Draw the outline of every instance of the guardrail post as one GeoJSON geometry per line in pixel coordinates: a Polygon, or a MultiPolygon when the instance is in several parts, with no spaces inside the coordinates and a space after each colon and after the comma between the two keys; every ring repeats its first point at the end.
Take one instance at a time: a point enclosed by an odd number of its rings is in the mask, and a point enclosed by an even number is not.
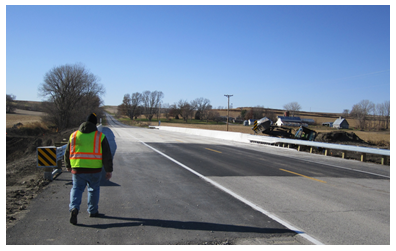
{"type": "Polygon", "coordinates": [[[342,159],[345,159],[346,157],[346,152],[344,150],[342,153],[342,159]]]}
{"type": "Polygon", "coordinates": [[[366,153],[362,153],[361,156],[361,161],[364,162],[366,161],[366,153]]]}
{"type": "Polygon", "coordinates": [[[310,153],[314,152],[313,151],[313,147],[310,147],[310,153]]]}
{"type": "Polygon", "coordinates": [[[388,157],[386,156],[382,156],[381,159],[381,165],[387,165],[388,159],[388,157]]]}
{"type": "Polygon", "coordinates": [[[51,168],[44,168],[44,179],[52,181],[53,180],[53,176],[52,173],[53,169],[51,168]]]}
{"type": "Polygon", "coordinates": [[[328,156],[328,149],[325,149],[325,156],[328,156]]]}

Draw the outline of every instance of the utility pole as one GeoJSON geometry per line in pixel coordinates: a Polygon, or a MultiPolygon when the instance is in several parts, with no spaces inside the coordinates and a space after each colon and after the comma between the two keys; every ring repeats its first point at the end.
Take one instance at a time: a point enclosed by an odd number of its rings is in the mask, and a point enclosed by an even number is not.
{"type": "Polygon", "coordinates": [[[227,115],[227,131],[228,131],[229,117],[229,101],[230,97],[234,96],[232,95],[223,95],[226,96],[228,98],[228,102],[227,115]]]}

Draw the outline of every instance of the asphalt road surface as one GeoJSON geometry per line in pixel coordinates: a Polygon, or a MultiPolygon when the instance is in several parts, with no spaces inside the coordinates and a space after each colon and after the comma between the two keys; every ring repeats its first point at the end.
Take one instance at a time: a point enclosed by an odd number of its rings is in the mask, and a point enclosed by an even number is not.
{"type": "Polygon", "coordinates": [[[102,129],[109,140],[114,156],[114,172],[111,180],[102,182],[99,211],[104,215],[100,218],[88,218],[85,190],[77,225],[70,225],[68,207],[70,190],[72,185],[70,172],[63,172],[29,205],[29,213],[13,227],[7,230],[7,244],[213,244],[385,244],[390,244],[390,175],[389,166],[385,166],[310,154],[282,148],[234,142],[165,131],[132,127],[120,124],[108,116],[109,126],[102,129]]]}

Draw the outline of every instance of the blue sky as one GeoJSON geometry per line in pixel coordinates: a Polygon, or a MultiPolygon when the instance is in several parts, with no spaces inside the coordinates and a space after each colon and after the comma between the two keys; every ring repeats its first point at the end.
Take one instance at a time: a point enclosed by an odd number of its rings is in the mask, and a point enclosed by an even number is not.
{"type": "Polygon", "coordinates": [[[81,63],[101,80],[106,92],[103,98],[105,105],[121,105],[124,94],[156,90],[164,93],[163,103],[173,104],[181,99],[189,101],[202,97],[210,100],[213,107],[227,106],[226,94],[232,94],[230,101],[234,107],[259,106],[281,109],[287,103],[298,102],[304,111],[327,112],[341,112],[366,98],[376,104],[390,100],[390,5],[374,6],[339,5],[321,6],[274,6],[270,5],[248,6],[90,6],[39,6],[7,5],[6,10],[6,93],[15,95],[18,100],[42,101],[37,91],[46,73],[54,67],[69,64],[81,63]]]}

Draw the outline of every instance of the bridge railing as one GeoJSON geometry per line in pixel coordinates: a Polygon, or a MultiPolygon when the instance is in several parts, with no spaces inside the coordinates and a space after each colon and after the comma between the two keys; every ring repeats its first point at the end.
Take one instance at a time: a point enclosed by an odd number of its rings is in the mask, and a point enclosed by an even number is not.
{"type": "Polygon", "coordinates": [[[309,146],[311,154],[313,148],[320,148],[324,149],[326,157],[328,153],[328,149],[340,150],[342,153],[342,158],[346,157],[347,152],[356,152],[361,153],[361,161],[366,161],[366,154],[371,154],[383,156],[381,158],[381,164],[386,164],[389,158],[390,154],[390,150],[384,149],[365,147],[349,145],[336,144],[332,143],[318,142],[302,140],[280,138],[264,136],[253,135],[249,135],[248,140],[253,143],[258,143],[282,146],[285,147],[285,146],[290,147],[290,145],[296,145],[299,152],[301,150],[300,146],[309,146]]]}
{"type": "Polygon", "coordinates": [[[294,139],[289,139],[266,136],[254,135],[242,133],[210,130],[202,129],[184,128],[180,127],[158,126],[151,126],[148,128],[179,132],[222,139],[235,141],[247,143],[259,143],[263,144],[283,146],[284,147],[297,146],[297,150],[300,151],[302,146],[306,146],[310,147],[310,153],[312,153],[314,148],[323,148],[326,157],[329,149],[341,150],[342,154],[342,159],[346,157],[347,152],[356,152],[361,153],[361,161],[366,161],[366,154],[372,154],[381,156],[381,164],[387,164],[390,154],[390,150],[386,149],[382,149],[366,147],[362,147],[349,145],[343,145],[330,143],[318,142],[294,139]]]}

